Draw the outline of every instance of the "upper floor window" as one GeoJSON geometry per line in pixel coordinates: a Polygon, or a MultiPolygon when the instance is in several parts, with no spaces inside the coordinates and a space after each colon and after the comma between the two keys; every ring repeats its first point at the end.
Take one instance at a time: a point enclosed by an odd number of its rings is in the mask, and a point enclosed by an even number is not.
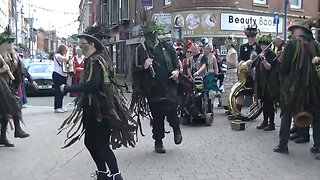
{"type": "Polygon", "coordinates": [[[165,5],[170,5],[171,4],[171,0],[165,0],[165,5]]]}
{"type": "Polygon", "coordinates": [[[260,4],[267,4],[267,0],[253,0],[253,3],[260,4]]]}
{"type": "Polygon", "coordinates": [[[290,8],[297,9],[302,9],[302,0],[289,0],[290,6],[290,8]]]}

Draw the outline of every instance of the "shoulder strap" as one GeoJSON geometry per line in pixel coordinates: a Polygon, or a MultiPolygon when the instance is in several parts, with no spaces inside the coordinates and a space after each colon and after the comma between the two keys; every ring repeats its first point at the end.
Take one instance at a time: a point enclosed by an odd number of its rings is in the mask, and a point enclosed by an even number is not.
{"type": "Polygon", "coordinates": [[[54,54],[54,60],[57,61],[58,65],[62,67],[61,63],[57,60],[56,56],[54,54]]]}

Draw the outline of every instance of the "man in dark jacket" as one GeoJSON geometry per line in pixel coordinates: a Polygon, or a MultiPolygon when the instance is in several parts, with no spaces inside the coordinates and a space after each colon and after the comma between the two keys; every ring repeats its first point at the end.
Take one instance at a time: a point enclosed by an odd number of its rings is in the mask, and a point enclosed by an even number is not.
{"type": "MultiPolygon", "coordinates": [[[[275,152],[288,154],[288,144],[290,133],[291,120],[294,116],[295,124],[301,126],[301,124],[297,124],[299,117],[308,117],[312,123],[313,129],[313,137],[314,143],[310,150],[313,153],[320,153],[320,124],[319,119],[320,93],[320,79],[314,64],[318,63],[320,54],[320,45],[313,37],[312,31],[310,29],[313,24],[313,20],[309,22],[310,21],[303,22],[300,20],[295,22],[289,29],[292,33],[291,39],[286,45],[282,54],[279,59],[281,63],[281,79],[282,77],[280,96],[281,118],[280,134],[279,135],[280,140],[278,145],[273,150],[275,152]]],[[[309,128],[310,124],[309,124],[302,125],[309,128]]]]}
{"type": "MultiPolygon", "coordinates": [[[[155,22],[152,22],[141,29],[146,41],[141,43],[136,49],[135,57],[133,61],[132,69],[133,75],[133,95],[131,108],[139,103],[138,97],[143,99],[146,98],[151,112],[152,117],[151,124],[153,128],[153,138],[155,141],[155,152],[160,153],[165,153],[165,149],[162,140],[165,135],[164,119],[166,118],[173,130],[174,134],[174,140],[175,144],[180,144],[182,141],[182,137],[179,122],[177,115],[177,107],[178,103],[177,94],[177,81],[178,79],[180,66],[173,47],[165,42],[158,38],[158,36],[162,31],[162,27],[155,22]]],[[[141,106],[139,106],[138,111],[141,111],[141,106]]]]}

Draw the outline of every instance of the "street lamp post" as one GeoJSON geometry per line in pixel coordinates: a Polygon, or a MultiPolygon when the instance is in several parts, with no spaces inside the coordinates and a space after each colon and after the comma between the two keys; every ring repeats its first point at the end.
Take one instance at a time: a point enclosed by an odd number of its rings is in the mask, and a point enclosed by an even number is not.
{"type": "Polygon", "coordinates": [[[284,42],[286,42],[287,38],[287,7],[289,3],[289,0],[285,0],[285,8],[284,6],[285,10],[284,8],[285,17],[284,22],[285,20],[284,25],[284,42]]]}
{"type": "Polygon", "coordinates": [[[15,39],[16,45],[18,45],[18,22],[17,24],[18,19],[17,6],[17,0],[14,1],[14,5],[15,13],[14,12],[15,20],[15,34],[16,38],[15,39]]]}

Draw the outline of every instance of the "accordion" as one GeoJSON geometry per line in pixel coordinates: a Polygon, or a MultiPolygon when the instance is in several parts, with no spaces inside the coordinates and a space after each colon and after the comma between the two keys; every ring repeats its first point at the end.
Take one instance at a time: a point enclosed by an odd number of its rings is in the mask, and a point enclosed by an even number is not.
{"type": "Polygon", "coordinates": [[[66,73],[74,73],[74,62],[72,57],[68,62],[63,62],[62,65],[62,71],[66,73]]]}

